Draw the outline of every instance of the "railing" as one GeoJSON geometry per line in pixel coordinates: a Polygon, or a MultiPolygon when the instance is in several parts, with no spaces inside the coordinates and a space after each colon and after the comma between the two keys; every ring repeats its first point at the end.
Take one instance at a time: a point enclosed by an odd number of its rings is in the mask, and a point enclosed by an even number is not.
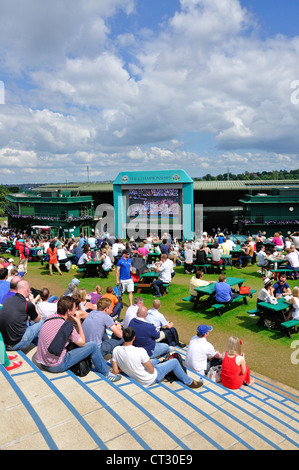
{"type": "Polygon", "coordinates": [[[81,215],[75,216],[71,214],[63,213],[59,215],[47,215],[35,213],[36,214],[20,214],[7,206],[5,208],[6,211],[12,218],[37,220],[52,221],[63,221],[67,222],[89,220],[94,220],[94,211],[92,210],[88,211],[88,213],[81,213],[81,215]]]}
{"type": "Polygon", "coordinates": [[[261,224],[270,225],[292,225],[299,224],[299,218],[295,216],[266,216],[262,215],[254,216],[248,216],[244,215],[246,216],[238,220],[246,225],[251,225],[255,224],[257,225],[261,224]]]}

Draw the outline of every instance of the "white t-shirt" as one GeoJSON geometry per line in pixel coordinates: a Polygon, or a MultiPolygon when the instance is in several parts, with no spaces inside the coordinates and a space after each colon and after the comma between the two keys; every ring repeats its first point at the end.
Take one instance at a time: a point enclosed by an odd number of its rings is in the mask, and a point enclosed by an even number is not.
{"type": "Polygon", "coordinates": [[[214,357],[217,351],[215,349],[212,344],[207,341],[205,337],[199,337],[196,335],[191,338],[187,351],[185,362],[185,366],[203,375],[205,370],[207,369],[207,361],[208,357],[214,357]]]}
{"type": "Polygon", "coordinates": [[[293,297],[293,298],[295,301],[296,302],[292,305],[294,310],[293,309],[292,315],[292,319],[299,320],[299,299],[297,297],[293,297]]]}
{"type": "Polygon", "coordinates": [[[129,307],[128,308],[125,315],[124,320],[124,328],[126,328],[128,327],[131,320],[137,316],[137,312],[139,307],[137,305],[133,305],[129,307]]]}
{"type": "Polygon", "coordinates": [[[259,293],[258,296],[258,300],[264,302],[273,303],[276,299],[275,297],[271,296],[267,289],[266,288],[262,288],[259,293]]]}
{"type": "Polygon", "coordinates": [[[110,269],[112,265],[111,260],[108,255],[105,255],[105,257],[103,261],[102,267],[104,270],[108,270],[110,269]]]}
{"type": "Polygon", "coordinates": [[[260,251],[258,252],[257,257],[257,265],[260,266],[266,266],[268,262],[267,260],[267,256],[265,252],[266,251],[260,251]]]}
{"type": "Polygon", "coordinates": [[[48,302],[46,301],[42,301],[36,305],[37,307],[37,309],[43,319],[47,318],[49,314],[57,313],[57,302],[53,303],[48,302]]]}
{"type": "Polygon", "coordinates": [[[148,355],[145,349],[140,347],[136,347],[132,345],[128,346],[118,346],[113,349],[113,354],[112,361],[116,362],[120,369],[127,375],[142,385],[147,387],[155,383],[157,375],[157,371],[155,368],[153,374],[150,374],[145,368],[143,364],[150,360],[148,355]]]}
{"type": "Polygon", "coordinates": [[[298,268],[299,266],[299,258],[297,250],[293,251],[295,252],[290,252],[290,253],[286,255],[285,259],[288,261],[292,268],[298,268]]]}
{"type": "Polygon", "coordinates": [[[168,283],[171,281],[171,275],[173,268],[173,262],[170,260],[168,259],[164,262],[163,262],[159,269],[160,277],[160,278],[163,282],[168,283]]]}
{"type": "Polygon", "coordinates": [[[58,261],[61,260],[63,260],[67,258],[67,254],[65,250],[63,248],[59,248],[58,250],[57,248],[57,255],[58,261]]]}

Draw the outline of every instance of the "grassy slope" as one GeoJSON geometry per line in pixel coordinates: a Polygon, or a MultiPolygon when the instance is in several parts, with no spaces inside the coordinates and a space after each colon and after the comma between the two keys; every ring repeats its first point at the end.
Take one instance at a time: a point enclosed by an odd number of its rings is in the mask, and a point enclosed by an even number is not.
{"type": "MultiPolygon", "coordinates": [[[[249,317],[247,310],[255,308],[257,293],[250,299],[248,306],[241,304],[227,311],[219,318],[212,309],[204,309],[200,307],[195,313],[192,309],[192,303],[183,302],[182,298],[188,295],[189,289],[190,276],[184,274],[183,268],[179,267],[169,289],[169,294],[161,298],[162,306],[161,311],[167,318],[173,321],[179,333],[180,339],[187,343],[196,332],[197,327],[201,322],[213,326],[213,330],[208,340],[221,352],[225,350],[227,340],[230,335],[237,335],[242,341],[247,363],[252,370],[292,387],[299,389],[299,381],[298,366],[291,363],[291,355],[299,345],[299,333],[293,335],[292,340],[278,331],[270,330],[257,326],[258,317],[249,317]]],[[[74,276],[81,279],[80,286],[85,288],[88,292],[94,289],[95,285],[102,284],[104,292],[108,285],[115,286],[115,275],[113,271],[107,280],[91,278],[82,280],[82,275],[73,270],[60,276],[54,270],[54,274],[51,278],[45,266],[41,267],[39,262],[28,263],[29,268],[27,278],[32,287],[39,288],[46,287],[50,289],[51,294],[62,295],[67,285],[74,276]]],[[[226,271],[227,276],[240,277],[245,279],[244,285],[248,285],[259,292],[262,286],[262,279],[255,265],[240,270],[228,267],[226,271]]],[[[152,292],[148,291],[141,294],[144,298],[146,307],[150,308],[153,300],[152,292]]],[[[124,308],[121,315],[123,319],[128,303],[127,293],[124,297],[124,308]]],[[[217,280],[218,274],[209,274],[204,277],[209,280],[217,280]]],[[[291,288],[295,285],[296,281],[290,281],[291,288]]]]}

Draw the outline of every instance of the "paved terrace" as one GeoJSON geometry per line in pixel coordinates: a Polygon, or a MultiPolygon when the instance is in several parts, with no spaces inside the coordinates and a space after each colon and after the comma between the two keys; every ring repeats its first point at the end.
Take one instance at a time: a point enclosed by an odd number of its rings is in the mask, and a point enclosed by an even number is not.
{"type": "MultiPolygon", "coordinates": [[[[299,448],[299,392],[290,388],[253,373],[256,381],[253,387],[243,387],[237,391],[231,391],[206,379],[202,388],[193,390],[178,382],[163,382],[146,389],[125,376],[114,385],[92,370],[85,378],[78,378],[70,372],[52,374],[42,371],[34,361],[35,346],[19,354],[24,363],[22,367],[9,373],[0,365],[0,450],[94,450],[164,450],[171,451],[186,450],[275,450],[294,450],[299,448]]],[[[199,378],[195,372],[187,371],[195,379],[199,378]]],[[[184,357],[186,350],[176,348],[184,357]]]]}

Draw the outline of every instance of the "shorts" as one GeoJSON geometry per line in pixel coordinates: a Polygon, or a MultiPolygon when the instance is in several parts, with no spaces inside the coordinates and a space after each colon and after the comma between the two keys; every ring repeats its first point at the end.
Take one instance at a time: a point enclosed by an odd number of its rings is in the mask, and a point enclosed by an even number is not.
{"type": "Polygon", "coordinates": [[[127,292],[134,292],[134,283],[132,278],[130,279],[124,280],[120,280],[120,282],[122,286],[122,290],[123,294],[127,289],[127,292]]]}

